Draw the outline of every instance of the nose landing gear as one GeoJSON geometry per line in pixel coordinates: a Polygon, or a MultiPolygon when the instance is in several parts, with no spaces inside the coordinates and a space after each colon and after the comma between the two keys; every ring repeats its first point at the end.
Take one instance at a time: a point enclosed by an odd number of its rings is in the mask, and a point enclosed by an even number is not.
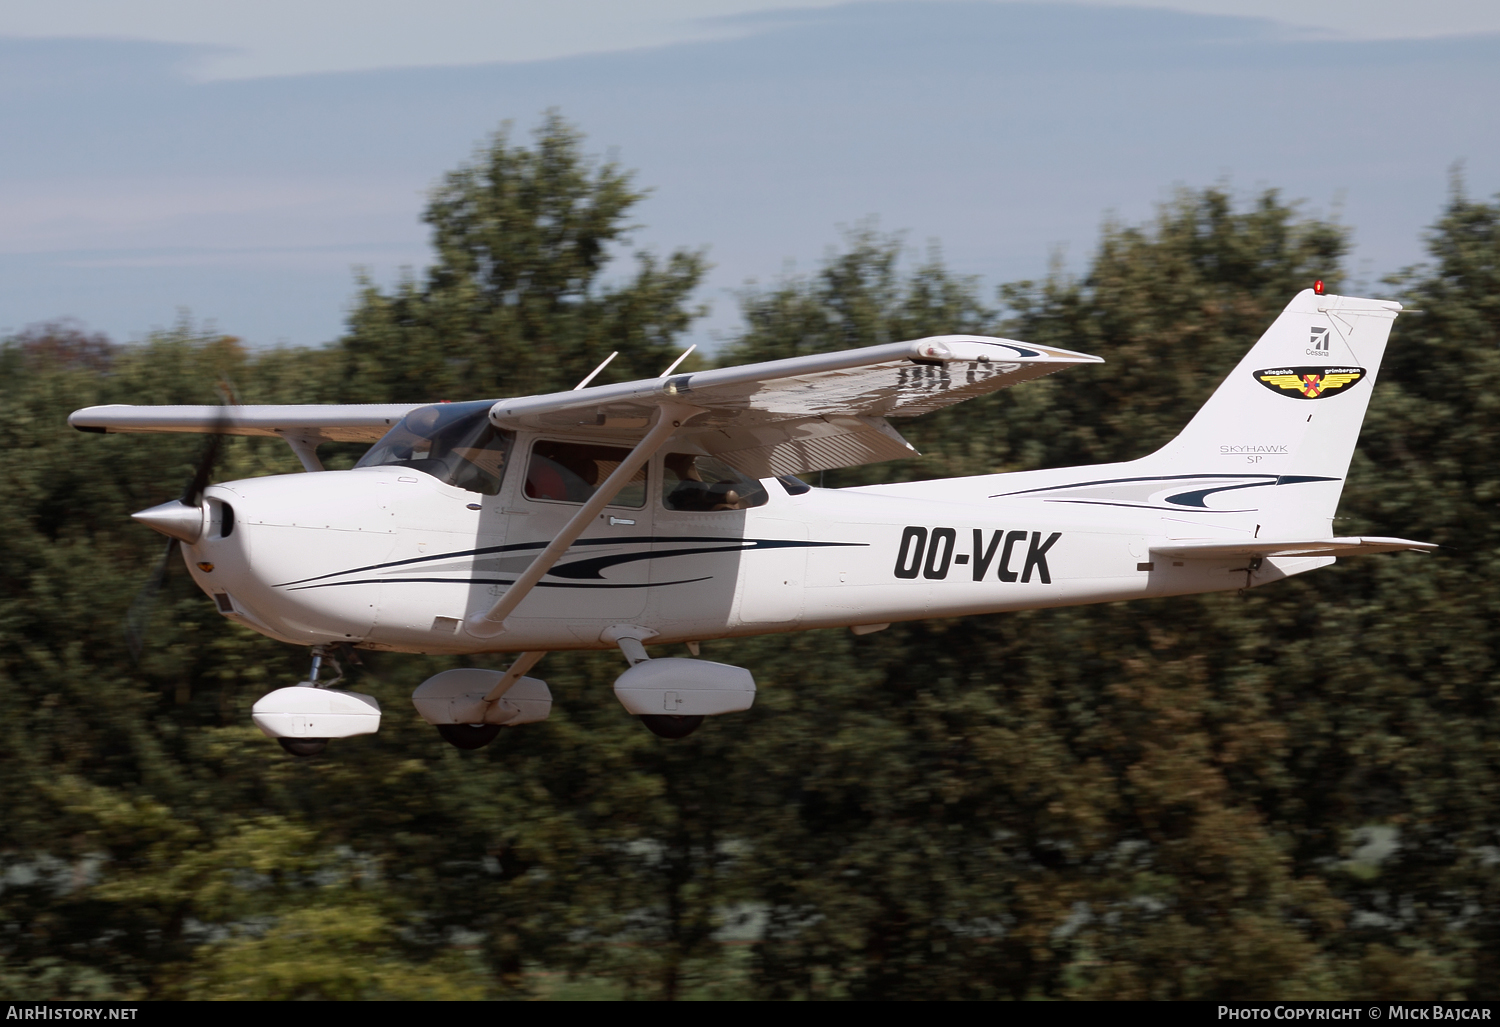
{"type": "Polygon", "coordinates": [[[380,718],[379,704],[373,697],[331,688],[343,679],[342,667],[330,652],[330,646],[312,646],[312,662],[307,680],[290,687],[279,689],[261,698],[252,709],[252,719],[264,734],[275,739],[286,752],[300,758],[314,757],[324,751],[330,739],[373,733],[378,729],[380,718]],[[325,660],[331,664],[337,676],[327,681],[319,681],[320,672],[325,660]]]}
{"type": "MultiPolygon", "coordinates": [[[[341,681],[343,676],[342,668],[337,659],[327,654],[327,646],[313,646],[311,650],[311,664],[307,681],[298,684],[318,688],[329,688],[341,681]],[[333,665],[336,677],[324,683],[319,683],[320,671],[325,658],[333,665]]],[[[307,738],[277,737],[277,742],[285,751],[294,756],[304,758],[316,756],[322,753],[328,745],[329,738],[307,738]]]]}

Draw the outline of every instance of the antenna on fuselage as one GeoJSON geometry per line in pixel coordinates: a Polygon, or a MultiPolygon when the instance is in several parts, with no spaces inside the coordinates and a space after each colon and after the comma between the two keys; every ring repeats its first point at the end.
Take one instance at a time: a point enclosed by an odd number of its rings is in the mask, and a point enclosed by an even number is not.
{"type": "Polygon", "coordinates": [[[698,346],[693,344],[681,354],[658,376],[664,378],[671,374],[698,346]]]}
{"type": "Polygon", "coordinates": [[[618,351],[614,351],[606,358],[576,386],[574,387],[573,391],[578,391],[585,387],[618,355],[618,351]]]}

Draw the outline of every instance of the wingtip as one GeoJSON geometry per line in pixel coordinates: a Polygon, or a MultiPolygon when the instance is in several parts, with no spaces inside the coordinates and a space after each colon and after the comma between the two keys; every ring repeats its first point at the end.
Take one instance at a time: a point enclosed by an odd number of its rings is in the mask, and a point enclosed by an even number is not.
{"type": "Polygon", "coordinates": [[[92,424],[82,423],[90,420],[91,416],[103,411],[114,410],[131,406],[128,404],[102,404],[79,409],[72,412],[67,419],[67,423],[77,430],[92,433],[109,433],[106,427],[92,424]]]}

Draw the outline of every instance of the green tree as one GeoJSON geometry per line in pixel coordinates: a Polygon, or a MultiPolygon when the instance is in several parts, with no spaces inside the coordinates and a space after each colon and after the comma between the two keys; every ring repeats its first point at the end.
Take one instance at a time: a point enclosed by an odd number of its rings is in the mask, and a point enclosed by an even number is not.
{"type": "MultiPolygon", "coordinates": [[[[1380,530],[1441,543],[1445,548],[1415,569],[1384,563],[1350,569],[1345,602],[1352,610],[1370,672],[1349,703],[1329,710],[1327,718],[1350,734],[1345,750],[1323,757],[1339,787],[1325,801],[1352,823],[1388,829],[1396,848],[1377,865],[1343,879],[1343,889],[1361,926],[1346,941],[1363,949],[1371,980],[1383,981],[1391,961],[1409,953],[1464,970],[1471,996],[1494,998],[1500,961],[1500,864],[1493,858],[1500,835],[1492,797],[1500,791],[1500,739],[1495,698],[1500,671],[1500,604],[1492,584],[1500,542],[1495,509],[1500,496],[1500,405],[1500,197],[1489,203],[1469,199],[1456,175],[1449,203],[1427,237],[1432,261],[1392,278],[1407,305],[1424,312],[1399,317],[1353,471],[1346,507],[1351,532],[1380,530]]],[[[1423,987],[1421,976],[1407,972],[1382,988],[1388,995],[1423,987]]]]}
{"type": "Polygon", "coordinates": [[[647,253],[637,253],[635,272],[622,283],[608,285],[602,277],[615,251],[629,236],[628,212],[645,194],[632,187],[631,176],[612,163],[598,164],[583,156],[581,135],[553,111],[536,130],[534,149],[513,145],[505,128],[467,164],[449,173],[433,193],[423,220],[432,227],[435,262],[421,281],[408,275],[388,294],[366,280],[342,345],[346,363],[342,395],[361,401],[422,401],[459,396],[523,395],[570,388],[613,350],[622,354],[600,381],[654,376],[674,358],[674,341],[700,312],[687,304],[708,266],[702,254],[678,250],[664,260],[647,253]]]}

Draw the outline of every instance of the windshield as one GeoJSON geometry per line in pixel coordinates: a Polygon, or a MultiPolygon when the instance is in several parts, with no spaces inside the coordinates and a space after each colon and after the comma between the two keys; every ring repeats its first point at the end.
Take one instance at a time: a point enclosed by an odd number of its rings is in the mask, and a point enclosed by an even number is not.
{"type": "Polygon", "coordinates": [[[398,466],[424,472],[448,484],[470,491],[490,495],[498,494],[514,437],[513,433],[495,428],[487,417],[492,401],[430,405],[411,411],[358,461],[355,467],[398,466]]]}

